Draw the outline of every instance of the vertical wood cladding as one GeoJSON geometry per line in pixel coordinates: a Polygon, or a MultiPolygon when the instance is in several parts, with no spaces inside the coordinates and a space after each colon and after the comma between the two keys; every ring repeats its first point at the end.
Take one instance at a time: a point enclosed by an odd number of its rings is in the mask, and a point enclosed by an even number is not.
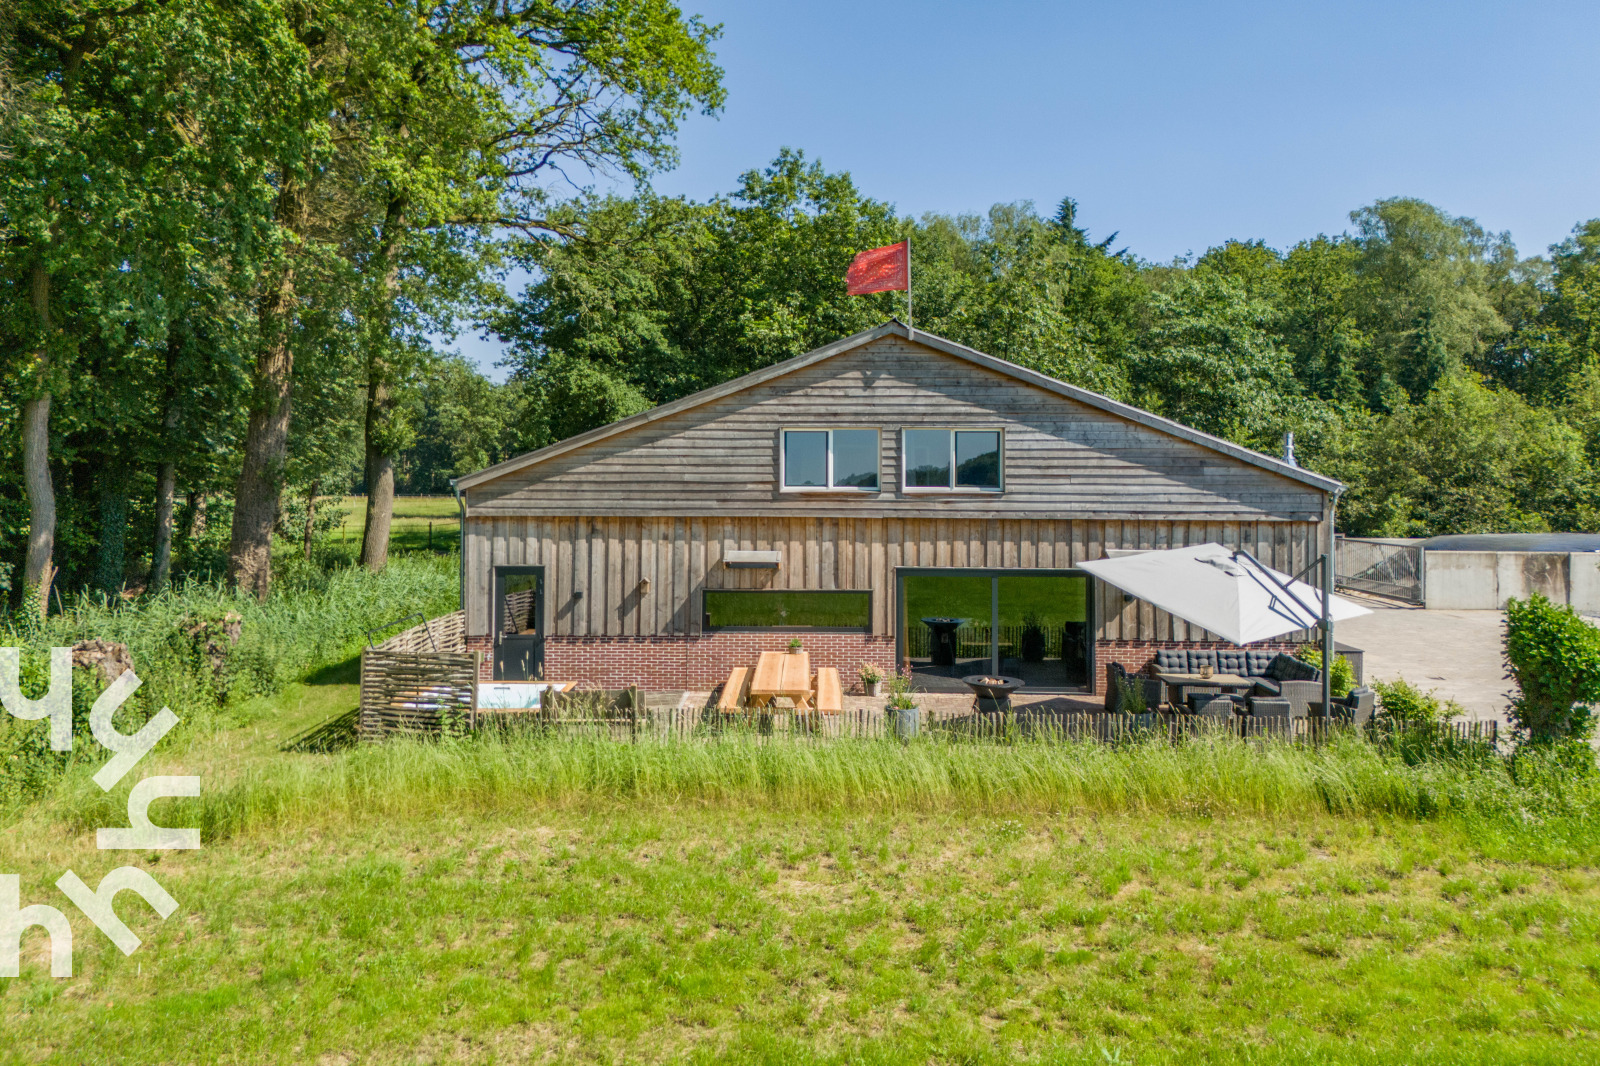
{"type": "MultiPolygon", "coordinates": [[[[704,589],[832,589],[872,591],[872,634],[893,635],[896,567],[950,567],[1066,569],[1103,556],[1106,549],[1173,547],[1212,541],[1249,550],[1268,565],[1295,575],[1315,557],[1318,523],[1274,521],[1029,520],[977,518],[618,517],[470,517],[467,524],[465,601],[468,634],[479,636],[489,633],[491,567],[510,564],[545,566],[546,631],[551,637],[700,635],[704,589]],[[727,570],[722,561],[732,550],[778,551],[778,570],[727,570]]],[[[1214,640],[1211,634],[1140,601],[1125,601],[1121,591],[1097,582],[1098,640],[1179,641],[1214,640]]]]}

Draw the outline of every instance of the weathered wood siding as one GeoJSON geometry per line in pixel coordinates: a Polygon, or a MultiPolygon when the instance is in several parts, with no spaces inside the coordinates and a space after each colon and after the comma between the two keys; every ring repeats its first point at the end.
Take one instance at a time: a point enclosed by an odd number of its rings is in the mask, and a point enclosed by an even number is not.
{"type": "MultiPolygon", "coordinates": [[[[544,565],[546,634],[638,636],[699,634],[702,620],[701,592],[708,588],[848,589],[873,591],[873,633],[893,634],[896,567],[1069,568],[1116,548],[1160,548],[1212,541],[1243,547],[1280,570],[1295,574],[1315,556],[1318,523],[1277,521],[1032,520],[955,517],[923,519],[695,516],[477,517],[468,518],[465,595],[469,635],[488,634],[491,573],[494,565],[544,565]],[[782,555],[779,570],[728,570],[722,563],[729,550],[776,550],[782,555]]],[[[1095,610],[1101,639],[1204,640],[1212,636],[1141,601],[1124,604],[1121,592],[1101,585],[1095,610]]]]}
{"type": "Polygon", "coordinates": [[[1312,486],[899,337],[884,337],[794,372],[471,487],[466,494],[469,515],[478,518],[590,515],[692,518],[699,516],[814,516],[851,524],[885,517],[971,519],[1319,520],[1324,496],[1312,486]],[[932,495],[899,492],[902,427],[1003,427],[1005,493],[932,495]],[[855,495],[783,493],[778,484],[779,432],[796,426],[875,427],[882,431],[880,493],[855,495]]]}

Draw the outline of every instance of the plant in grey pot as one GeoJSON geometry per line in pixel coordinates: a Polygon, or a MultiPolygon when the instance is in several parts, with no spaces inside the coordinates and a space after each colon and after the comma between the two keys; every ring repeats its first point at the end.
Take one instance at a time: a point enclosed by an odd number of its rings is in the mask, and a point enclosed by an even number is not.
{"type": "Polygon", "coordinates": [[[1027,662],[1041,662],[1046,658],[1047,638],[1041,618],[1036,612],[1029,612],[1023,615],[1023,626],[1019,642],[1021,658],[1027,662]]]}
{"type": "Polygon", "coordinates": [[[887,703],[887,712],[891,717],[897,735],[904,741],[917,735],[920,724],[920,710],[912,684],[912,675],[907,671],[901,671],[888,679],[889,696],[887,703]]]}
{"type": "Polygon", "coordinates": [[[863,663],[858,670],[858,676],[862,684],[864,695],[871,697],[878,697],[883,677],[882,670],[874,663],[863,663]]]}

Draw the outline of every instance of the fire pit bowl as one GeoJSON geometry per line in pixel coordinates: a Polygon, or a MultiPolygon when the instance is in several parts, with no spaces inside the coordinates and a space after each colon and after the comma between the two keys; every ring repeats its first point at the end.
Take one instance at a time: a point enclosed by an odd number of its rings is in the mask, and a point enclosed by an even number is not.
{"type": "Polygon", "coordinates": [[[1011,694],[1026,684],[1021,679],[997,674],[976,674],[963,677],[961,681],[974,691],[974,709],[981,713],[1007,712],[1011,709],[1011,694]]]}

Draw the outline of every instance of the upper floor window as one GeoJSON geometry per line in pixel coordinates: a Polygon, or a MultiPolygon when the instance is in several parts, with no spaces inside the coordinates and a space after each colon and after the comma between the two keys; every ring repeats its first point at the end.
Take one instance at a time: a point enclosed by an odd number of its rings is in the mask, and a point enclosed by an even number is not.
{"type": "Polygon", "coordinates": [[[879,488],[880,449],[879,432],[875,429],[792,429],[782,431],[782,485],[785,490],[806,491],[854,491],[877,492],[879,488]]]}
{"type": "Polygon", "coordinates": [[[905,429],[903,433],[904,487],[906,492],[929,491],[1002,491],[1002,433],[998,430],[905,429]]]}

